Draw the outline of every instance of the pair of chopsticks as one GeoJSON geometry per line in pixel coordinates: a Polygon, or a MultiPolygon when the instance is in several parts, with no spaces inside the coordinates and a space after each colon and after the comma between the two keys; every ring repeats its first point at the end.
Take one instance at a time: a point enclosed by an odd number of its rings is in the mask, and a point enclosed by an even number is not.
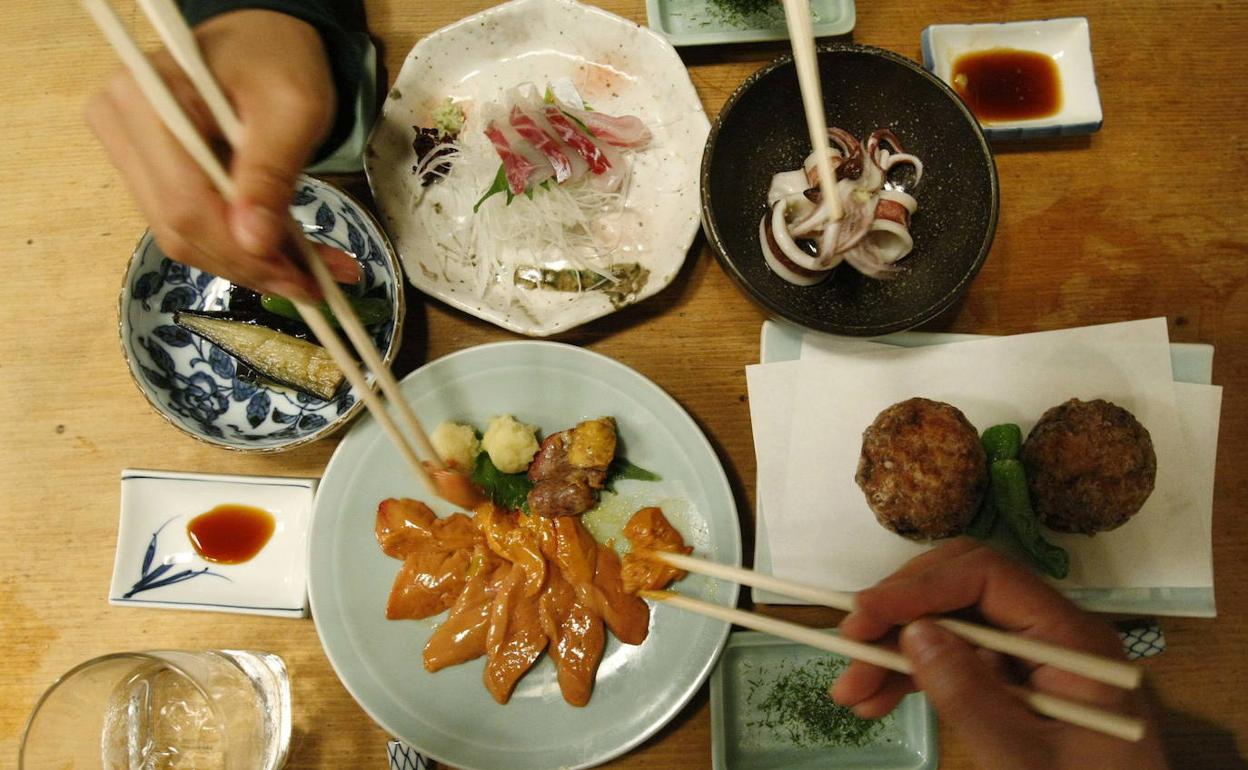
{"type": "MultiPolygon", "coordinates": [[[[935,621],[945,629],[981,647],[1057,668],[1124,689],[1138,688],[1142,678],[1142,670],[1125,662],[1066,648],[953,618],[940,618],[935,621]]],[[[909,661],[901,654],[886,648],[831,635],[824,631],[688,597],[668,591],[642,591],[643,596],[676,607],[869,663],[907,675],[913,672],[909,661]]],[[[647,555],[683,570],[754,587],[821,605],[849,611],[854,610],[854,594],[835,592],[681,554],[650,550],[647,555]]],[[[1145,727],[1142,720],[1019,687],[1010,687],[1011,691],[1037,713],[1134,742],[1143,738],[1145,727]]]]}
{"type": "MultiPolygon", "coordinates": [[[[419,459],[422,453],[437,472],[446,469],[362,323],[311,243],[293,217],[287,216],[284,223],[290,237],[337,319],[390,403],[395,404],[406,428],[419,447],[419,455],[387,411],[385,404],[370,386],[348,349],[315,304],[292,298],[293,304],[365,403],[413,470],[432,491],[437,492],[432,476],[419,459]]],[[[107,0],[82,0],[82,4],[130,71],[146,97],[165,124],[228,202],[236,199],[236,187],[224,167],[195,128],[161,78],[133,40],[107,0]]],[[[237,148],[242,140],[242,126],[201,55],[192,32],[172,0],[139,0],[139,5],[174,58],[204,100],[230,146],[237,148]]]]}

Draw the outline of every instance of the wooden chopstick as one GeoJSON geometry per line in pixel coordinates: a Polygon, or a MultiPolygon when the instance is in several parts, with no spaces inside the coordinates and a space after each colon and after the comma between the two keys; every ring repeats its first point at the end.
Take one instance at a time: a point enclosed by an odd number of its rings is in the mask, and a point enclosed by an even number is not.
{"type": "MultiPolygon", "coordinates": [[[[236,199],[235,184],[124,27],[106,0],[82,0],[83,4],[131,73],[155,111],[227,201],[236,199]]],[[[331,308],[390,402],[396,404],[406,426],[434,468],[440,470],[445,467],[368,334],[313,245],[305,238],[302,227],[289,216],[285,226],[331,308]]],[[[141,0],[142,6],[165,43],[206,102],[231,145],[241,138],[240,124],[207,67],[182,16],[169,0],[141,0]]],[[[291,297],[293,304],[354,388],[415,473],[434,493],[438,492],[431,475],[366,379],[344,344],[315,304],[291,297]]]]}
{"type": "MultiPolygon", "coordinates": [[[[847,657],[860,660],[908,675],[912,673],[911,663],[899,653],[882,647],[846,639],[815,629],[781,620],[695,599],[668,591],[643,591],[638,595],[685,610],[766,633],[847,657]]],[[[1090,729],[1131,742],[1139,741],[1145,733],[1145,725],[1142,720],[1084,704],[1033,691],[1022,687],[1012,686],[1008,689],[1034,711],[1042,715],[1090,729]]]]}
{"type": "Polygon", "coordinates": [[[827,203],[830,221],[840,220],[843,215],[839,199],[835,192],[836,181],[830,162],[830,149],[817,58],[809,0],[782,0],[809,133],[818,171],[822,198],[827,203]]]}
{"type": "MultiPolygon", "coordinates": [[[[935,618],[935,622],[951,632],[981,647],[1057,668],[1103,683],[1126,689],[1136,689],[1142,681],[1142,669],[1126,662],[1054,645],[974,623],[951,618],[935,618]]],[[[847,611],[855,610],[855,594],[832,591],[767,575],[738,567],[716,563],[690,556],[660,551],[651,551],[647,554],[683,570],[743,584],[817,604],[847,611]]]]}

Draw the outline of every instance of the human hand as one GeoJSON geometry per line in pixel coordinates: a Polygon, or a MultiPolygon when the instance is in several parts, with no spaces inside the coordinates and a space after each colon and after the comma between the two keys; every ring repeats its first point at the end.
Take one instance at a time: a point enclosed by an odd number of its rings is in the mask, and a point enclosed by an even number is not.
{"type": "MultiPolygon", "coordinates": [[[[284,14],[260,10],[241,10],[215,16],[194,29],[202,54],[237,113],[244,130],[241,142],[229,162],[238,195],[233,203],[226,202],[162,123],[129,73],[121,72],[88,102],[86,116],[150,225],[155,239],[167,256],[260,291],[306,300],[320,296],[314,280],[291,257],[297,253],[284,224],[298,173],[330,129],[336,101],[331,74],[319,33],[309,24],[284,14]]],[[[166,51],[151,56],[152,62],[201,134],[223,147],[222,134],[193,86],[166,51]]],[[[331,249],[320,250],[337,281],[358,282],[360,268],[347,254],[331,249]]]]}
{"type": "Polygon", "coordinates": [[[1124,713],[1142,714],[1140,700],[1132,693],[1044,665],[1030,664],[974,647],[922,617],[972,608],[993,625],[1036,639],[1108,657],[1122,657],[1120,639],[1109,625],[1082,611],[1033,574],[975,540],[959,538],[918,557],[874,587],[858,594],[856,608],[839,626],[845,637],[865,642],[880,639],[902,625],[898,646],[915,668],[910,678],[855,660],[833,686],[832,697],[864,718],[879,718],[891,711],[908,691],[922,689],[940,716],[957,730],[983,770],[1061,770],[1096,766],[1101,770],[1162,770],[1166,765],[1156,731],[1152,724],[1142,742],[1132,743],[1034,714],[1005,685],[1020,682],[1034,690],[1124,713]]]}

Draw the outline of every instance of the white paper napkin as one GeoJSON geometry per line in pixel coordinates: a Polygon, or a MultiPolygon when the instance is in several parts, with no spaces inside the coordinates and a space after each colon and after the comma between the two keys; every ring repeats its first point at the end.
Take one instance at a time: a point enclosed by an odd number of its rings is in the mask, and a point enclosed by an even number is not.
{"type": "Polygon", "coordinates": [[[1212,586],[1211,535],[1212,478],[1220,389],[1207,386],[1177,385],[1173,381],[1164,318],[1151,320],[917,348],[896,348],[807,334],[801,360],[746,368],[759,472],[758,496],[764,510],[774,573],[843,590],[857,590],[872,584],[929,546],[899,537],[879,526],[853,479],[865,427],[889,404],[918,395],[954,403],[980,429],[1000,422],[1017,422],[1026,433],[1045,410],[1070,398],[1104,398],[1131,410],[1151,432],[1158,459],[1157,487],[1140,513],[1122,528],[1093,536],[1049,534],[1071,552],[1072,572],[1063,585],[1083,588],[1170,587],[1212,586]],[[1183,428],[1175,399],[1175,387],[1184,388],[1183,428]]]}

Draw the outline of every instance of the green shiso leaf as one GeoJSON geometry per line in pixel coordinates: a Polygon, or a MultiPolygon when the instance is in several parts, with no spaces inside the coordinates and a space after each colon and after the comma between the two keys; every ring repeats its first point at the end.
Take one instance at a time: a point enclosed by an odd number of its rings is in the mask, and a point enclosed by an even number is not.
{"type": "Polygon", "coordinates": [[[482,451],[478,456],[471,477],[472,481],[482,488],[495,504],[509,510],[523,510],[527,512],[527,496],[534,486],[525,473],[508,474],[501,471],[491,461],[487,452],[482,451]]]}

